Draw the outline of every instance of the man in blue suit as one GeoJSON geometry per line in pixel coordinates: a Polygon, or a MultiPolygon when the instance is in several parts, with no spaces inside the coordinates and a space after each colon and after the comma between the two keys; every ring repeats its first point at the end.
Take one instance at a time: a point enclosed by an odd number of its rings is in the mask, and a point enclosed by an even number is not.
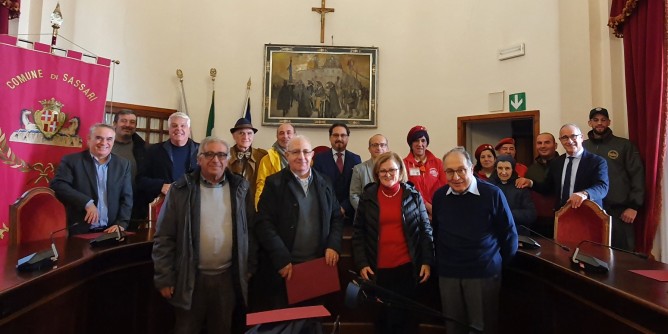
{"type": "Polygon", "coordinates": [[[360,156],[350,151],[346,150],[349,137],[350,131],[346,124],[340,123],[334,123],[329,129],[329,138],[332,149],[318,154],[313,159],[313,169],[325,175],[333,185],[337,199],[341,206],[341,212],[344,217],[344,222],[351,224],[354,217],[354,209],[349,198],[349,193],[352,176],[353,167],[361,162],[360,156]]]}
{"type": "Polygon", "coordinates": [[[92,126],[88,138],[88,150],[64,156],[50,185],[56,196],[66,208],[67,220],[70,235],[92,232],[103,231],[109,233],[127,228],[131,215],[133,200],[131,166],[129,160],[111,153],[115,136],[114,128],[106,124],[99,123],[92,126]]]}
{"type": "Polygon", "coordinates": [[[566,124],[561,127],[558,138],[565,149],[566,153],[552,160],[549,165],[547,176],[543,182],[534,182],[529,179],[518,179],[517,183],[518,187],[528,186],[541,193],[547,194],[552,193],[557,195],[556,210],[568,203],[574,208],[578,208],[585,199],[589,199],[602,206],[602,200],[607,195],[609,188],[608,167],[606,161],[601,157],[585,150],[583,146],[583,138],[581,130],[575,124],[566,124]]]}

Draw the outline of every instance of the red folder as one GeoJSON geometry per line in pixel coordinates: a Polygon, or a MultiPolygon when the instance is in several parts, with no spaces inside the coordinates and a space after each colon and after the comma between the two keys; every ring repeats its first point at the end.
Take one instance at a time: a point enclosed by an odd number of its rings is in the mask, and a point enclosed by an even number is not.
{"type": "Polygon", "coordinates": [[[340,290],[340,284],[337,266],[331,266],[327,265],[324,257],[313,260],[293,265],[293,269],[291,279],[286,281],[288,300],[288,304],[292,304],[317,297],[340,290]]]}
{"type": "Polygon", "coordinates": [[[662,282],[668,282],[668,270],[630,270],[631,272],[662,282]]]}
{"type": "Polygon", "coordinates": [[[249,326],[260,324],[284,321],[330,316],[330,312],[322,305],[318,305],[316,306],[300,307],[280,309],[262,312],[251,313],[247,314],[246,324],[249,326]]]}

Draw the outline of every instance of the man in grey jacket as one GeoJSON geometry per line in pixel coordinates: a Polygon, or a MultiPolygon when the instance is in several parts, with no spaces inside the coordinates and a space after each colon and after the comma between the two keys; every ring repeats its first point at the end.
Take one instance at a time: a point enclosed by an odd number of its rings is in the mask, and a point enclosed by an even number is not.
{"type": "Polygon", "coordinates": [[[645,170],[638,150],[634,144],[627,139],[615,136],[609,127],[611,123],[608,112],[605,108],[595,108],[590,111],[588,124],[593,129],[588,132],[588,139],[583,142],[584,148],[589,151],[602,157],[607,161],[610,185],[609,193],[603,200],[603,207],[612,217],[612,246],[634,251],[635,245],[635,223],[637,212],[644,203],[645,181],[645,170]]]}
{"type": "Polygon", "coordinates": [[[233,325],[240,329],[244,325],[233,321],[233,314],[241,314],[247,303],[247,280],[254,264],[253,243],[249,238],[249,223],[254,209],[248,182],[243,178],[230,172],[227,168],[229,145],[224,141],[215,137],[207,137],[201,143],[197,156],[198,168],[190,174],[186,174],[170,187],[158,220],[153,246],[154,280],[156,288],[175,308],[176,321],[175,333],[199,333],[205,323],[208,333],[231,333],[233,325]]]}
{"type": "Polygon", "coordinates": [[[374,182],[373,173],[374,160],[381,154],[389,151],[389,147],[387,139],[382,134],[375,134],[369,140],[369,144],[368,149],[371,155],[371,158],[353,167],[353,171],[350,186],[349,197],[351,204],[356,211],[357,209],[360,198],[367,184],[374,182]]]}

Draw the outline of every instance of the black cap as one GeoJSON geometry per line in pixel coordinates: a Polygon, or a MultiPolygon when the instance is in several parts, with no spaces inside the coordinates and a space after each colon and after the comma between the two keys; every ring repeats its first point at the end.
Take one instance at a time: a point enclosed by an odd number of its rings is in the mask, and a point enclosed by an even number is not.
{"type": "Polygon", "coordinates": [[[251,129],[255,134],[258,130],[254,128],[249,120],[245,118],[241,118],[239,119],[238,119],[234,127],[230,129],[230,132],[233,133],[238,130],[241,129],[251,129]]]}
{"type": "Polygon", "coordinates": [[[610,118],[608,113],[607,109],[599,107],[592,109],[589,114],[589,119],[592,119],[595,115],[599,114],[609,119],[610,118]]]}

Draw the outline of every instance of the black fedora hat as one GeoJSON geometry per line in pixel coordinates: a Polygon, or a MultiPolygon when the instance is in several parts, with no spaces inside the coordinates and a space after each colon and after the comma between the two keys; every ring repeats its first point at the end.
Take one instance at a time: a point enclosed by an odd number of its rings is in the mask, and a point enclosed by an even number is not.
{"type": "Polygon", "coordinates": [[[245,118],[239,118],[236,123],[234,127],[230,129],[230,132],[233,133],[236,131],[240,129],[252,129],[255,134],[258,130],[252,126],[251,122],[245,118]]]}

